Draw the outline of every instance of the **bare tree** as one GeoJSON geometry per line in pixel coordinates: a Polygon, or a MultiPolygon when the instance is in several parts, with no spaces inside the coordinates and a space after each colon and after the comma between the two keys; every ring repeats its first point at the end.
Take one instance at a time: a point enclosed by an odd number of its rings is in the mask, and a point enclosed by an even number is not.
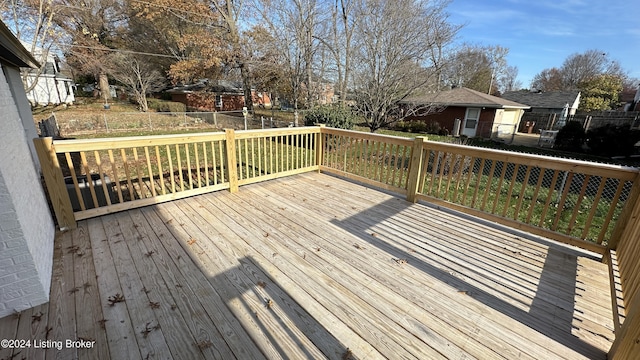
{"type": "Polygon", "coordinates": [[[273,43],[269,44],[273,49],[272,53],[280,54],[279,64],[284,67],[285,77],[291,91],[291,99],[294,109],[298,109],[302,102],[309,104],[311,96],[311,82],[314,75],[313,68],[318,42],[314,36],[316,30],[318,10],[316,0],[260,0],[255,3],[255,8],[260,17],[259,21],[273,37],[273,43]]]}
{"type": "Polygon", "coordinates": [[[550,68],[546,69],[535,75],[530,85],[531,90],[546,91],[560,91],[565,88],[562,73],[560,69],[556,68],[550,68]]]}
{"type": "Polygon", "coordinates": [[[572,90],[579,89],[581,84],[601,74],[612,75],[622,79],[628,78],[627,74],[622,68],[619,62],[610,59],[607,53],[597,49],[593,49],[580,53],[575,53],[567,57],[560,68],[545,69],[535,76],[532,82],[531,86],[539,90],[550,91],[557,90],[572,90]]]}
{"type": "Polygon", "coordinates": [[[65,55],[69,64],[81,72],[95,75],[102,97],[106,102],[112,97],[109,88],[108,72],[112,60],[113,50],[119,48],[120,33],[126,31],[127,19],[126,3],[119,0],[58,0],[61,4],[61,12],[52,20],[62,29],[70,39],[65,51],[65,55]]]}
{"type": "Polygon", "coordinates": [[[112,67],[109,72],[116,80],[120,82],[133,94],[134,98],[138,104],[141,111],[148,112],[148,104],[146,95],[163,89],[165,85],[165,77],[158,71],[154,67],[147,59],[142,59],[131,55],[119,54],[112,59],[112,67]]]}
{"type": "Polygon", "coordinates": [[[60,10],[59,4],[51,1],[43,0],[6,0],[0,3],[0,13],[3,19],[12,29],[16,36],[36,59],[41,66],[37,69],[25,69],[21,71],[22,78],[26,92],[30,91],[38,84],[38,79],[43,73],[45,69],[53,47],[57,41],[61,40],[62,35],[60,31],[56,26],[53,20],[60,10]]]}
{"type": "Polygon", "coordinates": [[[353,44],[354,32],[359,18],[355,16],[355,10],[361,7],[361,0],[336,0],[331,4],[327,4],[327,12],[331,15],[324,21],[328,24],[316,37],[321,43],[323,47],[327,49],[331,56],[337,85],[337,92],[340,97],[340,101],[341,107],[345,105],[348,88],[351,78],[351,63],[353,56],[353,44]]]}
{"type": "Polygon", "coordinates": [[[245,102],[245,106],[250,110],[252,107],[251,79],[249,69],[249,65],[246,60],[247,59],[246,52],[242,47],[241,35],[239,29],[240,16],[243,11],[243,5],[244,1],[222,0],[207,0],[210,4],[219,14],[223,20],[222,24],[227,32],[227,39],[231,47],[232,53],[231,59],[234,67],[239,69],[242,79],[245,102]]]}
{"type": "Polygon", "coordinates": [[[508,49],[497,45],[487,46],[464,44],[456,51],[451,54],[446,67],[443,72],[443,80],[446,85],[458,87],[464,87],[491,94],[496,93],[499,89],[497,83],[504,74],[507,68],[506,56],[508,53],[508,49]]]}
{"type": "Polygon", "coordinates": [[[358,113],[363,115],[368,126],[372,132],[402,117],[407,112],[399,112],[399,102],[419,91],[424,91],[427,84],[435,85],[439,70],[431,58],[430,50],[452,41],[455,30],[447,21],[445,10],[448,1],[402,0],[392,2],[381,0],[364,0],[356,15],[359,19],[356,28],[353,74],[358,113]]]}
{"type": "Polygon", "coordinates": [[[515,66],[507,66],[501,76],[497,80],[499,91],[503,92],[520,90],[522,87],[522,81],[517,80],[518,72],[518,68],[515,66]]]}

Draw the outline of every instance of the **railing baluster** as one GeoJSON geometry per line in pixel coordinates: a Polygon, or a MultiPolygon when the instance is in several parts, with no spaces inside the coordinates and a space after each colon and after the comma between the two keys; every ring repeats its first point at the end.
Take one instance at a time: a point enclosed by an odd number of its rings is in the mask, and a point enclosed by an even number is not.
{"type": "Polygon", "coordinates": [[[455,166],[458,160],[459,154],[456,154],[452,153],[451,159],[449,163],[449,166],[447,180],[445,191],[446,197],[445,195],[444,199],[449,201],[451,197],[451,193],[450,189],[451,181],[453,177],[455,166]]]}
{"type": "Polygon", "coordinates": [[[564,188],[557,208],[557,212],[551,230],[556,231],[558,227],[559,220],[562,214],[567,197],[573,181],[574,173],[569,171],[568,176],[565,172],[566,180],[567,181],[563,181],[563,186],[564,188]]]}
{"type": "Polygon", "coordinates": [[[198,188],[202,186],[201,168],[200,164],[199,157],[198,143],[193,143],[194,148],[195,166],[196,173],[197,185],[198,188]]]}
{"type": "Polygon", "coordinates": [[[109,158],[112,168],[113,175],[116,186],[119,202],[119,203],[123,203],[124,201],[120,183],[119,178],[119,176],[112,149],[109,149],[108,152],[109,158]]]}
{"type": "Polygon", "coordinates": [[[269,140],[269,172],[270,174],[275,173],[274,169],[273,154],[273,149],[274,137],[270,137],[269,140]]]}
{"type": "Polygon", "coordinates": [[[160,183],[161,190],[163,195],[166,195],[166,192],[164,180],[164,173],[162,167],[162,160],[160,154],[159,147],[155,145],[155,149],[157,161],[158,171],[160,183]]]}
{"type": "Polygon", "coordinates": [[[555,170],[553,174],[552,180],[548,191],[547,198],[545,202],[545,206],[543,207],[543,211],[541,215],[541,217],[539,221],[538,227],[543,227],[544,222],[548,211],[551,200],[555,192],[555,188],[560,171],[559,170],[555,170]]]}
{"type": "Polygon", "coordinates": [[[587,218],[584,224],[584,228],[580,238],[587,239],[588,234],[595,214],[598,208],[598,204],[605,188],[608,178],[604,177],[600,177],[600,182],[590,210],[587,218]]]}
{"type": "Polygon", "coordinates": [[[89,168],[87,160],[85,151],[81,151],[80,154],[81,160],[87,180],[87,183],[89,187],[91,198],[93,202],[93,207],[96,208],[100,206],[98,201],[96,192],[95,191],[94,182],[92,176],[92,174],[89,168]]]}
{"type": "Polygon", "coordinates": [[[189,144],[184,144],[185,152],[185,156],[187,165],[187,169],[188,179],[189,189],[193,190],[193,177],[191,165],[191,157],[190,153],[189,144]]]}
{"type": "Polygon", "coordinates": [[[577,198],[571,218],[568,225],[566,233],[570,235],[572,232],[577,216],[582,205],[583,198],[586,192],[587,187],[590,182],[591,176],[587,174],[584,180],[578,197],[577,198]]]}
{"type": "Polygon", "coordinates": [[[439,167],[441,155],[442,154],[438,151],[433,151],[434,161],[433,159],[431,178],[429,182],[429,188],[425,194],[432,195],[437,198],[437,194],[433,195],[432,192],[434,184],[437,180],[437,179],[436,175],[439,167]]]}
{"type": "Polygon", "coordinates": [[[383,183],[383,178],[385,166],[385,161],[387,157],[386,155],[387,153],[387,144],[385,141],[384,143],[380,142],[380,146],[379,159],[378,163],[380,168],[379,171],[378,181],[383,183]]]}
{"type": "Polygon", "coordinates": [[[517,220],[518,218],[522,203],[524,199],[525,192],[527,187],[529,178],[531,173],[531,166],[527,166],[527,168],[524,179],[521,186],[521,191],[520,191],[518,200],[514,213],[514,217],[513,215],[514,220],[517,220]]]}
{"type": "Polygon", "coordinates": [[[604,221],[600,232],[597,239],[597,244],[602,244],[603,241],[609,226],[609,224],[613,217],[616,207],[616,206],[624,188],[624,181],[620,181],[617,187],[616,192],[610,204],[609,210],[606,217],[604,221]]]}
{"type": "Polygon", "coordinates": [[[491,212],[492,214],[496,214],[497,206],[499,202],[500,197],[502,190],[502,184],[504,183],[504,179],[506,175],[506,171],[509,164],[502,160],[501,164],[501,168],[502,168],[500,176],[496,190],[496,195],[494,199],[491,212]]]}
{"type": "Polygon", "coordinates": [[[183,169],[181,156],[181,152],[180,148],[178,144],[176,144],[175,147],[177,159],[178,170],[179,174],[180,186],[180,191],[184,191],[185,189],[184,182],[183,169]]]}
{"type": "Polygon", "coordinates": [[[492,164],[489,171],[489,176],[487,181],[487,185],[484,192],[483,199],[480,209],[482,211],[484,211],[487,202],[488,196],[491,191],[492,184],[497,161],[495,160],[491,160],[492,164]]]}
{"type": "Polygon", "coordinates": [[[224,149],[224,145],[225,143],[219,140],[218,145],[219,153],[220,171],[220,175],[221,183],[225,183],[225,175],[228,170],[229,166],[231,166],[232,165],[227,162],[225,163],[224,149]]]}
{"type": "Polygon", "coordinates": [[[122,159],[125,172],[126,180],[128,188],[130,198],[129,201],[135,200],[135,195],[136,195],[132,184],[130,171],[125,149],[121,147],[120,151],[121,157],[122,159]]]}
{"type": "Polygon", "coordinates": [[[165,145],[168,160],[169,168],[169,172],[171,185],[171,189],[172,193],[176,193],[175,181],[175,177],[173,165],[171,150],[169,145],[165,145]]]}
{"type": "Polygon", "coordinates": [[[475,169],[475,167],[476,157],[471,157],[469,170],[467,176],[463,190],[462,206],[463,205],[467,206],[466,205],[466,199],[468,191],[469,183],[470,185],[471,178],[475,169]]]}
{"type": "Polygon", "coordinates": [[[96,163],[98,169],[98,173],[101,181],[103,192],[106,202],[107,206],[108,206],[112,205],[111,200],[107,186],[105,176],[102,168],[101,159],[100,155],[98,151],[94,151],[94,155],[96,163]]]}
{"type": "MultiPolygon", "coordinates": [[[[153,171],[151,164],[151,161],[149,153],[148,148],[146,145],[144,148],[145,157],[147,165],[149,178],[150,187],[153,198],[157,195],[155,187],[155,181],[153,171]]],[[[142,198],[142,194],[140,197],[142,198]]]]}
{"type": "Polygon", "coordinates": [[[475,206],[480,185],[484,170],[485,165],[486,163],[486,159],[482,158],[479,168],[475,186],[471,203],[470,207],[475,208],[475,206]]]}
{"type": "Polygon", "coordinates": [[[462,178],[462,175],[464,171],[467,157],[467,155],[461,155],[460,164],[459,168],[457,172],[455,183],[455,187],[452,202],[457,202],[459,189],[460,187],[460,182],[462,178]]]}
{"type": "Polygon", "coordinates": [[[531,205],[529,208],[526,219],[526,223],[530,223],[533,212],[537,205],[537,203],[539,192],[540,189],[544,178],[546,174],[546,169],[538,168],[539,170],[538,179],[534,193],[532,198],[531,205]]]}
{"type": "Polygon", "coordinates": [[[255,154],[255,144],[254,146],[255,139],[252,138],[250,142],[251,154],[251,163],[252,173],[252,177],[256,177],[256,173],[255,154]]]}
{"type": "Polygon", "coordinates": [[[206,144],[208,143],[204,142],[202,144],[203,153],[203,157],[205,174],[205,185],[203,186],[209,186],[211,185],[209,173],[209,165],[208,152],[206,144]]]}
{"type": "Polygon", "coordinates": [[[86,210],[83,197],[79,186],[78,180],[78,176],[76,173],[75,169],[70,153],[66,152],[65,156],[72,180],[76,193],[79,204],[81,210],[86,210]]]}
{"type": "Polygon", "coordinates": [[[514,186],[517,181],[518,174],[519,172],[520,164],[515,164],[513,174],[512,174],[508,192],[506,197],[506,201],[503,208],[502,213],[502,217],[506,217],[508,210],[510,206],[511,198],[513,191],[514,186]]]}
{"type": "Polygon", "coordinates": [[[143,186],[143,182],[140,169],[139,157],[138,155],[137,148],[133,148],[134,159],[136,166],[136,172],[138,179],[138,187],[140,190],[140,198],[145,198],[145,186],[143,186]]]}

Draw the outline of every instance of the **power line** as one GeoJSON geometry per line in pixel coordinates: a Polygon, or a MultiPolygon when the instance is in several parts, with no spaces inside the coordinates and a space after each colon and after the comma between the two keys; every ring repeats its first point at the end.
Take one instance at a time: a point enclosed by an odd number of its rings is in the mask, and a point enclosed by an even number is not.
{"type": "MultiPolygon", "coordinates": [[[[121,49],[116,49],[100,47],[92,46],[87,46],[71,44],[57,44],[61,47],[72,47],[88,49],[95,50],[115,52],[122,53],[142,55],[160,57],[177,59],[177,56],[165,54],[152,53],[121,49]]],[[[188,58],[195,60],[205,60],[198,58],[188,58]]]]}

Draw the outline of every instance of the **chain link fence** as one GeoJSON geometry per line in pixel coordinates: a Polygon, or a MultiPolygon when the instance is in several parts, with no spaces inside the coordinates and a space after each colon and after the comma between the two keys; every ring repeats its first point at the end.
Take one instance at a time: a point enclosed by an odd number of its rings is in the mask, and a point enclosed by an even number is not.
{"type": "MultiPolygon", "coordinates": [[[[114,112],[106,110],[100,113],[92,112],[83,113],[71,112],[56,112],[52,114],[62,135],[67,136],[86,134],[143,131],[160,131],[165,130],[169,131],[195,129],[201,129],[205,131],[213,131],[231,128],[238,130],[245,129],[257,129],[287,127],[293,127],[297,125],[293,122],[265,116],[257,116],[249,113],[246,118],[246,122],[242,111],[210,112],[114,112]]],[[[301,120],[298,126],[302,126],[301,120]]]]}

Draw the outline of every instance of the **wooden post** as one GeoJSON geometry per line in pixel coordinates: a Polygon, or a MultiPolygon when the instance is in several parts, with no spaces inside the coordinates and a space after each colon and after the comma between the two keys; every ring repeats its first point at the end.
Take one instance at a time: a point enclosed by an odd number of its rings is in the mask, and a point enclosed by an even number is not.
{"type": "Polygon", "coordinates": [[[53,144],[51,136],[46,138],[37,138],[33,140],[35,147],[41,166],[42,172],[48,192],[60,230],[74,229],[77,227],[71,203],[53,144]]]}
{"type": "Polygon", "coordinates": [[[619,331],[616,332],[614,341],[606,357],[611,360],[626,359],[636,358],[633,354],[637,355],[640,351],[640,328],[640,295],[637,295],[630,303],[625,306],[628,312],[626,318],[619,331]]]}
{"type": "Polygon", "coordinates": [[[229,186],[229,190],[232,194],[238,191],[238,181],[236,149],[235,138],[235,131],[232,129],[225,129],[226,139],[225,138],[226,148],[227,166],[228,174],[229,186]]]}
{"type": "Polygon", "coordinates": [[[320,130],[316,137],[316,144],[315,148],[316,154],[316,164],[318,167],[318,173],[320,173],[321,172],[320,167],[322,164],[323,158],[324,144],[323,131],[326,126],[325,124],[319,124],[320,130]]]}
{"type": "Polygon", "coordinates": [[[409,173],[407,183],[407,201],[415,203],[417,200],[417,194],[421,183],[420,174],[422,174],[422,167],[424,166],[423,145],[426,139],[425,137],[415,137],[411,153],[411,158],[409,168],[409,173]]]}

